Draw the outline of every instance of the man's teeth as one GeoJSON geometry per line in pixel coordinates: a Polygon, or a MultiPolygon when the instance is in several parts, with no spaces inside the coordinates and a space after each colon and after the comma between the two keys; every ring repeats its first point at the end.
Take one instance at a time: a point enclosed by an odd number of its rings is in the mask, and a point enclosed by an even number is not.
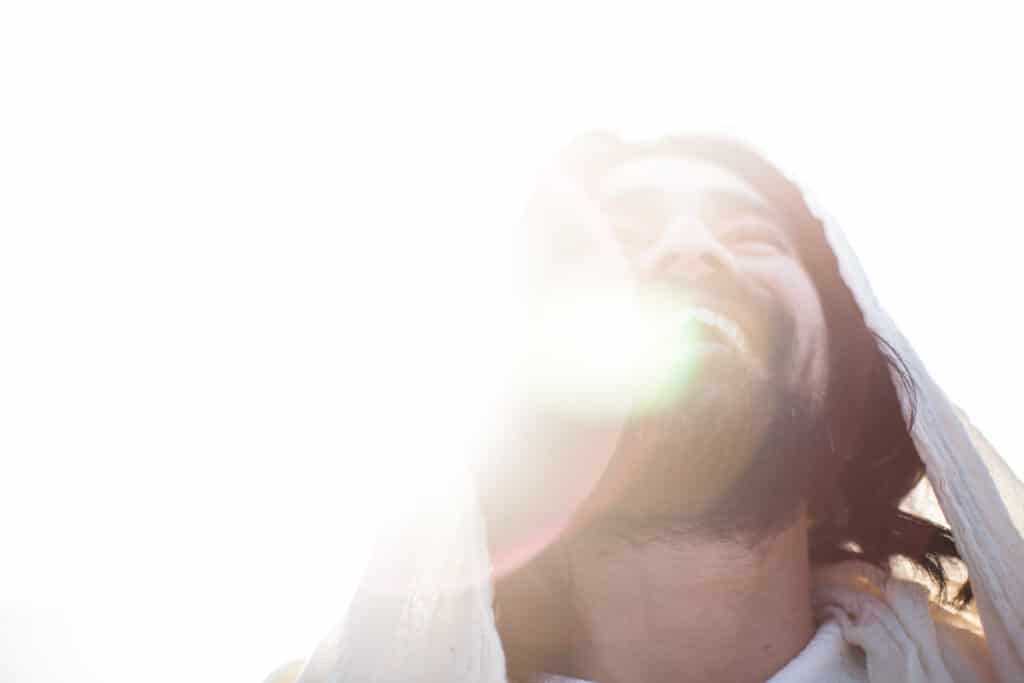
{"type": "Polygon", "coordinates": [[[695,320],[718,331],[733,344],[736,349],[744,353],[748,350],[747,340],[741,328],[737,323],[721,314],[702,307],[687,308],[683,315],[684,323],[695,320]]]}

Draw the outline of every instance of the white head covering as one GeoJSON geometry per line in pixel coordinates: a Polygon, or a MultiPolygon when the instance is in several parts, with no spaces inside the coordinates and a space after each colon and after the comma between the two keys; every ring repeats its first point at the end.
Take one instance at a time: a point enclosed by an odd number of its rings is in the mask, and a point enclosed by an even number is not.
{"type": "MultiPolygon", "coordinates": [[[[298,680],[305,683],[506,683],[505,661],[493,614],[489,558],[483,519],[471,478],[468,474],[435,497],[407,526],[381,538],[346,616],[332,634],[320,644],[298,680]]],[[[915,351],[874,297],[861,266],[840,230],[804,195],[804,201],[824,226],[826,239],[837,259],[840,275],[862,310],[867,326],[898,353],[916,387],[916,414],[911,431],[941,509],[952,529],[958,549],[968,567],[978,611],[995,669],[1002,683],[1024,682],[1024,559],[1024,488],[1000,456],[934,382],[915,351]]],[[[895,381],[907,417],[911,403],[905,384],[895,381]]]]}

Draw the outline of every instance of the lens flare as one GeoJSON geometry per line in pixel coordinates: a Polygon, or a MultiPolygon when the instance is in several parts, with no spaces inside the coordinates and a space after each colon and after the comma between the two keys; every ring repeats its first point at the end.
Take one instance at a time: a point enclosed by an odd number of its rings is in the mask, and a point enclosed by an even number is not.
{"type": "Polygon", "coordinates": [[[654,287],[639,289],[600,287],[574,287],[558,289],[533,305],[527,372],[531,394],[539,401],[560,412],[586,417],[615,416],[627,400],[633,411],[643,413],[656,410],[675,400],[684,390],[697,362],[698,317],[684,293],[654,287]]]}

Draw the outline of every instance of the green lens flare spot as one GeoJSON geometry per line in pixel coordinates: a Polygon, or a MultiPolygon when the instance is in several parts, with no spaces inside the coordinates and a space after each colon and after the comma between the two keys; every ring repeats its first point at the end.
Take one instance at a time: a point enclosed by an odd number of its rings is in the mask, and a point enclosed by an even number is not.
{"type": "Polygon", "coordinates": [[[696,347],[699,340],[687,301],[678,293],[655,289],[621,290],[602,288],[582,288],[557,291],[534,305],[530,335],[528,370],[531,396],[548,409],[582,417],[617,416],[627,411],[650,412],[673,402],[684,392],[697,363],[696,347]]]}

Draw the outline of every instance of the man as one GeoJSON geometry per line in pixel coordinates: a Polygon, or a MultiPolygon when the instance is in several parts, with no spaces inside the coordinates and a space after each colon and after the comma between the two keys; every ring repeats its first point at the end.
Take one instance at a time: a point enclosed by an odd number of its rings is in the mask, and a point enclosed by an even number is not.
{"type": "Polygon", "coordinates": [[[345,622],[314,657],[299,680],[568,680],[645,683],[700,681],[1024,681],[1024,597],[1012,573],[1024,554],[1020,531],[1003,505],[1012,477],[998,490],[985,458],[997,457],[958,418],[873,299],[844,243],[811,212],[798,189],[752,151],[728,141],[674,138],[635,146],[601,135],[584,138],[566,152],[561,173],[537,194],[529,215],[533,243],[531,323],[523,374],[528,380],[509,410],[508,429],[476,477],[487,535],[458,486],[435,513],[383,545],[345,622]],[[925,463],[956,535],[899,506],[924,473],[925,463]],[[985,633],[971,621],[971,585],[962,581],[954,598],[947,573],[962,553],[974,583],[985,633]]]}

